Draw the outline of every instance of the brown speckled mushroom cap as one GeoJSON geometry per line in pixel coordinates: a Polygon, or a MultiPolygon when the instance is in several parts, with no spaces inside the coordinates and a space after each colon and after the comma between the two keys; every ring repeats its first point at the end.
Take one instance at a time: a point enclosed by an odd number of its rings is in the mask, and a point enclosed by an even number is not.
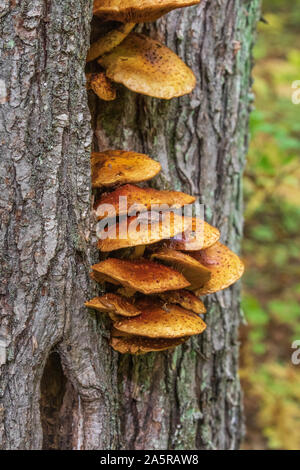
{"type": "Polygon", "coordinates": [[[94,60],[100,56],[110,51],[120,44],[127,36],[131,32],[135,25],[135,23],[128,23],[120,25],[120,26],[110,31],[100,38],[90,46],[87,57],[86,61],[88,62],[94,60]]]}
{"type": "Polygon", "coordinates": [[[143,259],[133,261],[121,259],[110,258],[92,266],[93,271],[96,273],[98,283],[102,277],[103,282],[108,282],[117,283],[145,294],[150,294],[172,290],[180,289],[188,287],[189,283],[182,274],[168,267],[143,259]]]}
{"type": "Polygon", "coordinates": [[[178,290],[176,291],[171,291],[163,293],[158,294],[159,298],[163,300],[168,303],[173,303],[178,304],[182,307],[193,312],[198,314],[202,314],[206,313],[206,308],[202,301],[193,293],[189,291],[185,290],[178,290]]]}
{"type": "Polygon", "coordinates": [[[99,17],[104,21],[114,21],[127,22],[131,21],[140,22],[150,22],[155,21],[162,16],[172,10],[179,8],[188,7],[200,3],[200,0],[94,0],[93,14],[99,17]]]}
{"type": "Polygon", "coordinates": [[[99,72],[97,73],[87,74],[86,78],[87,82],[87,89],[91,89],[99,98],[105,101],[112,101],[116,99],[116,90],[113,84],[106,76],[104,72],[99,72]]]}
{"type": "Polygon", "coordinates": [[[119,184],[143,182],[149,180],[157,175],[161,169],[160,163],[152,159],[147,155],[131,151],[115,150],[107,150],[103,152],[93,152],[91,157],[92,175],[92,186],[96,188],[109,187],[119,184]]]}
{"type": "Polygon", "coordinates": [[[192,70],[173,52],[168,48],[157,41],[140,34],[134,33],[130,33],[123,42],[109,53],[101,57],[98,61],[105,70],[108,77],[113,81],[122,84],[134,92],[162,99],[169,99],[190,93],[196,87],[196,79],[192,70]]]}
{"type": "Polygon", "coordinates": [[[137,317],[118,321],[114,323],[114,327],[118,330],[131,335],[143,336],[153,338],[181,338],[202,333],[205,329],[206,325],[198,315],[174,304],[162,304],[156,303],[151,299],[145,299],[137,306],[142,309],[142,314],[137,317]]]}
{"type": "MultiPolygon", "coordinates": [[[[108,252],[124,248],[135,247],[143,245],[150,245],[169,238],[177,234],[182,232],[185,221],[184,217],[172,212],[166,212],[162,214],[145,212],[138,216],[125,218],[118,223],[110,226],[99,233],[98,248],[103,252],[108,252]]],[[[191,257],[191,264],[201,265],[191,257]]]]}
{"type": "Polygon", "coordinates": [[[158,352],[167,350],[172,349],[184,343],[187,340],[184,338],[174,339],[150,338],[134,336],[120,337],[115,337],[112,335],[110,342],[111,347],[116,351],[122,354],[142,355],[151,352],[158,352]]]}
{"type": "Polygon", "coordinates": [[[204,284],[201,288],[196,291],[197,296],[204,295],[213,293],[228,287],[240,279],[244,271],[244,265],[240,258],[227,247],[219,242],[209,248],[196,252],[190,253],[193,257],[207,267],[211,272],[211,277],[209,281],[204,284]]]}
{"type": "Polygon", "coordinates": [[[96,297],[85,303],[86,307],[94,309],[101,312],[112,312],[118,315],[126,317],[131,317],[139,315],[142,312],[134,304],[127,299],[120,295],[115,294],[111,293],[108,293],[100,297],[96,297]]]}
{"type": "Polygon", "coordinates": [[[220,233],[218,229],[210,225],[204,221],[198,218],[191,218],[192,224],[192,229],[178,235],[173,239],[169,240],[167,244],[170,248],[177,250],[188,251],[197,251],[208,248],[213,245],[218,241],[220,237],[220,233]]]}
{"type": "Polygon", "coordinates": [[[190,282],[190,289],[195,290],[202,286],[210,279],[211,274],[209,269],[204,265],[200,262],[189,255],[185,253],[168,248],[163,248],[151,254],[151,259],[155,259],[164,262],[183,274],[186,279],[190,282]]]}
{"type": "Polygon", "coordinates": [[[137,185],[127,184],[118,188],[112,192],[103,194],[100,199],[96,202],[94,207],[97,213],[98,207],[105,204],[109,204],[113,206],[117,216],[126,215],[129,209],[137,209],[141,212],[149,210],[155,206],[167,205],[173,209],[177,209],[189,204],[195,203],[195,197],[179,191],[159,190],[151,188],[141,188],[137,185]],[[120,197],[127,197],[127,206],[122,207],[122,201],[120,205],[120,197]]]}

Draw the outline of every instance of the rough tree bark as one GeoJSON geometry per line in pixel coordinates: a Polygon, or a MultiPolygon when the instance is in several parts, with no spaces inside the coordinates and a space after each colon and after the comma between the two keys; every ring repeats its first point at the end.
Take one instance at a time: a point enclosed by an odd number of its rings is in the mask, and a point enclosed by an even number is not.
{"type": "MultiPolygon", "coordinates": [[[[90,216],[91,200],[89,155],[92,134],[84,80],[84,68],[91,21],[91,0],[4,0],[0,6],[0,143],[1,147],[0,202],[1,219],[0,344],[0,447],[4,449],[233,449],[239,446],[242,434],[241,393],[237,375],[238,361],[237,331],[240,319],[239,290],[237,286],[208,298],[207,332],[171,353],[150,354],[143,357],[121,357],[109,350],[107,324],[101,317],[87,312],[82,303],[97,292],[97,288],[89,279],[89,266],[99,256],[93,246],[93,221],[90,216]]],[[[182,189],[199,196],[206,207],[206,219],[221,229],[223,241],[238,251],[242,230],[242,197],[241,180],[248,140],[248,118],[251,99],[250,87],[251,53],[260,0],[204,0],[201,6],[174,12],[144,30],[176,51],[194,70],[198,83],[192,95],[167,102],[140,96],[120,88],[118,101],[109,103],[90,98],[95,150],[111,147],[143,151],[162,162],[163,173],[155,182],[156,187],[182,189]]]]}

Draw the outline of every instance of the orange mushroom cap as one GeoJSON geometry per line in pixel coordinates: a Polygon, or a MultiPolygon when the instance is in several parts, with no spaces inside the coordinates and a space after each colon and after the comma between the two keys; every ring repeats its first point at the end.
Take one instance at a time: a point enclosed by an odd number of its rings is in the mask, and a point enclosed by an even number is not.
{"type": "Polygon", "coordinates": [[[176,290],[158,294],[159,298],[163,300],[168,303],[172,303],[178,304],[182,307],[193,312],[198,314],[202,314],[206,313],[206,309],[203,303],[196,295],[189,291],[185,290],[176,290]]]}
{"type": "Polygon", "coordinates": [[[187,340],[184,338],[174,339],[150,338],[134,336],[120,337],[116,337],[112,336],[110,343],[111,347],[116,351],[122,354],[142,355],[151,352],[158,352],[167,350],[172,349],[184,343],[187,340]]]}
{"type": "Polygon", "coordinates": [[[192,70],[173,52],[168,48],[160,43],[146,36],[135,33],[130,33],[122,43],[107,54],[101,57],[98,61],[106,71],[106,75],[113,81],[122,84],[132,91],[138,93],[162,99],[169,99],[190,93],[196,87],[196,79],[192,70]]]}
{"type": "Polygon", "coordinates": [[[191,6],[200,3],[200,0],[122,0],[94,0],[93,14],[101,18],[105,21],[114,21],[127,22],[131,21],[140,22],[151,22],[156,20],[165,14],[175,9],[191,6]]]}
{"type": "Polygon", "coordinates": [[[115,184],[136,183],[146,181],[157,175],[161,169],[160,163],[152,159],[147,155],[131,151],[115,150],[107,150],[103,152],[94,152],[91,157],[92,175],[92,186],[96,188],[115,186],[115,184]]]}
{"type": "Polygon", "coordinates": [[[206,282],[210,279],[211,274],[209,269],[204,265],[195,259],[191,256],[185,253],[168,248],[162,248],[155,252],[151,255],[151,259],[155,259],[164,262],[183,274],[186,279],[190,282],[190,289],[194,290],[202,286],[206,282]]]}
{"type": "Polygon", "coordinates": [[[227,247],[219,242],[209,248],[196,252],[192,252],[191,255],[209,269],[211,273],[211,278],[199,289],[197,289],[196,294],[200,296],[213,293],[228,287],[240,279],[244,271],[244,265],[239,257],[227,247]]]}
{"type": "Polygon", "coordinates": [[[198,218],[191,218],[192,230],[188,230],[176,236],[175,238],[168,241],[167,246],[171,248],[176,250],[189,251],[197,251],[208,248],[213,245],[218,241],[220,237],[220,233],[218,229],[210,225],[204,221],[198,218]]]}
{"type": "Polygon", "coordinates": [[[116,90],[112,82],[107,77],[104,72],[99,72],[97,73],[87,74],[87,88],[92,90],[99,98],[105,101],[112,101],[116,99],[116,90]]]}
{"type": "Polygon", "coordinates": [[[165,205],[173,209],[177,209],[189,204],[195,202],[195,197],[182,192],[165,190],[162,191],[151,188],[141,188],[138,186],[130,184],[126,184],[109,193],[103,194],[100,199],[96,202],[95,207],[96,213],[99,206],[106,204],[109,204],[113,206],[117,215],[119,216],[127,214],[130,209],[142,212],[152,209],[153,211],[153,206],[163,206],[165,205]],[[127,205],[121,206],[120,201],[120,197],[127,198],[127,205]]]}
{"type": "Polygon", "coordinates": [[[141,312],[135,305],[123,296],[111,293],[108,293],[100,297],[96,297],[85,303],[86,307],[94,309],[101,312],[112,312],[118,315],[127,317],[138,316],[141,312]]]}
{"type": "MultiPolygon", "coordinates": [[[[184,217],[172,212],[167,212],[162,214],[145,212],[138,216],[125,218],[120,222],[99,233],[98,248],[103,252],[108,252],[120,249],[143,245],[149,245],[174,236],[178,233],[182,232],[185,222],[184,217]]],[[[201,265],[191,258],[189,263],[200,266],[201,265]]]]}
{"type": "Polygon", "coordinates": [[[131,32],[135,25],[135,23],[127,23],[121,25],[115,29],[110,31],[100,38],[90,46],[87,57],[86,62],[89,62],[96,59],[104,54],[109,52],[121,43],[127,36],[131,32]]]}
{"type": "Polygon", "coordinates": [[[174,304],[168,304],[162,305],[153,301],[153,299],[145,299],[137,305],[142,309],[142,314],[137,317],[118,321],[114,323],[114,327],[120,331],[132,335],[143,336],[153,338],[181,338],[202,333],[207,326],[198,315],[174,304]]]}
{"type": "Polygon", "coordinates": [[[92,266],[93,270],[96,274],[98,281],[115,283],[128,287],[145,294],[150,294],[172,290],[181,289],[189,286],[189,282],[185,279],[183,275],[168,267],[144,259],[132,261],[120,259],[110,258],[92,266]]]}

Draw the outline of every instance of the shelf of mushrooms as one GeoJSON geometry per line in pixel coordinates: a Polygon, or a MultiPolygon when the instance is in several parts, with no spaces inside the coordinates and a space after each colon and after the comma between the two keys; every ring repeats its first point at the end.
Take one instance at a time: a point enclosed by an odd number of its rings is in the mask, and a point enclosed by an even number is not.
{"type": "Polygon", "coordinates": [[[92,43],[87,56],[87,63],[96,61],[98,69],[95,73],[87,73],[87,89],[93,91],[101,100],[112,101],[116,99],[117,95],[115,84],[120,84],[135,92],[153,97],[167,100],[190,93],[196,87],[196,79],[192,70],[173,52],[163,44],[142,34],[132,32],[137,23],[141,23],[154,21],[172,10],[199,4],[200,0],[96,0],[94,2],[93,14],[103,22],[112,27],[104,28],[98,39],[92,43]]]}
{"type": "MultiPolygon", "coordinates": [[[[228,248],[219,242],[220,231],[199,218],[183,215],[181,209],[194,203],[195,197],[178,191],[162,190],[138,186],[154,178],[161,170],[161,165],[147,155],[131,151],[119,150],[107,150],[102,152],[93,152],[91,157],[92,187],[97,190],[98,198],[93,207],[98,219],[98,247],[105,259],[92,266],[91,278],[98,283],[106,285],[106,294],[92,299],[84,304],[89,308],[108,315],[112,321],[110,343],[113,349],[123,354],[142,354],[172,349],[184,343],[189,337],[203,333],[206,327],[202,317],[206,310],[200,297],[227,288],[242,276],[244,268],[240,258],[228,248]],[[107,224],[107,207],[113,208],[111,222],[107,224]],[[121,203],[126,197],[126,204],[121,203]]],[[[100,99],[110,101],[117,98],[116,82],[135,92],[161,99],[169,99],[190,93],[196,85],[195,77],[191,69],[174,53],[164,45],[144,35],[132,31],[137,23],[154,21],[171,10],[199,4],[201,0],[95,0],[93,13],[108,27],[103,29],[104,33],[91,45],[87,58],[88,63],[93,61],[97,71],[87,74],[87,88],[92,90],[100,99]]]]}
{"type": "Polygon", "coordinates": [[[182,344],[191,336],[201,334],[207,326],[201,317],[207,310],[199,297],[227,288],[241,277],[244,269],[243,264],[237,255],[218,241],[220,236],[219,230],[202,220],[176,213],[178,209],[196,202],[194,197],[178,191],[157,190],[149,187],[141,187],[137,184],[145,182],[157,175],[161,169],[160,164],[148,156],[130,151],[109,150],[102,152],[94,152],[91,157],[92,177],[92,186],[103,191],[93,207],[98,219],[107,221],[105,213],[107,207],[112,207],[114,216],[111,224],[106,224],[99,232],[98,249],[108,257],[92,267],[91,279],[99,283],[106,283],[109,293],[86,302],[87,307],[108,314],[112,321],[110,345],[120,353],[140,354],[171,349],[182,344]],[[126,196],[126,205],[119,203],[126,196]],[[158,207],[158,212],[153,212],[152,207],[158,207]]]}

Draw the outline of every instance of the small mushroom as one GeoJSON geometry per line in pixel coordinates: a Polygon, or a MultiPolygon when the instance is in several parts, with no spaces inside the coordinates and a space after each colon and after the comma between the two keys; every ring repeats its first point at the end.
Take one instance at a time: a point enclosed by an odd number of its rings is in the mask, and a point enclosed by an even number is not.
{"type": "Polygon", "coordinates": [[[133,336],[121,337],[116,337],[112,336],[110,343],[111,347],[116,351],[122,354],[142,355],[151,352],[158,352],[173,349],[178,346],[184,343],[187,340],[184,338],[174,339],[150,338],[133,336]]]}
{"type": "Polygon", "coordinates": [[[191,218],[191,222],[192,230],[188,230],[180,234],[176,235],[175,238],[168,241],[167,246],[171,248],[176,250],[189,251],[197,251],[208,248],[213,245],[218,241],[220,237],[220,233],[218,229],[210,225],[204,221],[198,218],[191,218]]]}
{"type": "Polygon", "coordinates": [[[97,282],[109,282],[115,284],[120,284],[125,287],[128,287],[144,294],[152,294],[171,290],[182,289],[188,287],[189,283],[182,274],[166,266],[150,261],[143,259],[134,261],[112,258],[110,258],[92,266],[93,272],[95,272],[97,282]]]}
{"type": "Polygon", "coordinates": [[[202,301],[193,293],[186,290],[178,290],[176,291],[172,291],[158,294],[159,298],[163,300],[168,303],[172,303],[178,304],[182,307],[193,312],[198,314],[202,314],[206,313],[206,308],[202,301]]]}
{"type": "Polygon", "coordinates": [[[122,84],[132,91],[157,98],[164,99],[169,99],[190,93],[196,87],[196,79],[192,70],[173,52],[168,48],[160,43],[146,36],[135,33],[130,33],[124,41],[110,52],[101,57],[98,61],[102,67],[106,70],[106,76],[113,81],[122,84]]]}
{"type": "Polygon", "coordinates": [[[86,61],[88,62],[92,61],[105,54],[109,52],[121,43],[125,39],[135,26],[135,23],[127,23],[121,25],[115,29],[110,31],[100,38],[90,46],[87,57],[86,61]]]}
{"type": "Polygon", "coordinates": [[[127,214],[129,210],[136,213],[137,211],[142,212],[153,209],[153,206],[168,206],[168,208],[177,209],[189,204],[195,203],[195,197],[182,192],[164,190],[162,191],[151,188],[141,188],[135,185],[130,184],[126,184],[109,193],[103,194],[96,203],[94,208],[97,212],[98,207],[105,204],[109,204],[113,206],[117,215],[119,216],[127,214]],[[127,198],[127,204],[123,205],[120,201],[120,197],[127,198]]]}
{"type": "Polygon", "coordinates": [[[107,77],[104,72],[99,72],[97,73],[87,74],[86,78],[87,82],[87,89],[91,89],[99,98],[105,101],[112,101],[116,99],[116,90],[113,84],[107,77]]]}
{"type": "MultiPolygon", "coordinates": [[[[109,226],[107,230],[104,230],[98,234],[98,247],[103,253],[126,248],[153,244],[176,235],[176,233],[181,233],[185,223],[184,217],[172,212],[166,212],[162,214],[145,212],[137,216],[124,218],[117,224],[109,226]]],[[[191,263],[201,265],[191,258],[191,263]]]]}
{"type": "Polygon", "coordinates": [[[202,263],[195,259],[191,256],[185,253],[168,248],[163,248],[151,254],[151,259],[155,259],[164,262],[183,274],[186,279],[190,282],[190,289],[195,290],[204,285],[210,278],[211,274],[209,269],[202,263]]]}
{"type": "Polygon", "coordinates": [[[206,325],[198,315],[174,304],[167,304],[165,309],[159,303],[155,303],[152,299],[146,298],[137,306],[142,309],[142,314],[134,318],[127,319],[123,319],[114,323],[114,328],[120,331],[131,335],[142,336],[152,338],[181,338],[202,333],[205,329],[206,325]]]}
{"type": "Polygon", "coordinates": [[[135,305],[123,296],[111,293],[109,293],[100,297],[96,297],[85,303],[86,307],[102,312],[111,312],[121,316],[128,317],[138,316],[142,312],[135,305]]]}
{"type": "Polygon", "coordinates": [[[136,183],[146,181],[154,177],[160,172],[161,168],[160,163],[152,159],[147,155],[131,151],[115,150],[107,150],[104,152],[94,152],[91,157],[92,177],[92,186],[95,188],[103,188],[113,186],[117,184],[132,183],[136,183]]]}
{"type": "Polygon", "coordinates": [[[151,22],[156,20],[165,14],[175,9],[191,6],[200,3],[200,0],[94,0],[93,14],[99,17],[104,21],[115,21],[126,22],[130,21],[141,22],[151,22]]]}
{"type": "Polygon", "coordinates": [[[200,296],[213,293],[225,289],[237,281],[243,274],[244,270],[244,266],[240,258],[227,247],[219,242],[209,248],[196,252],[189,253],[198,261],[209,269],[211,273],[211,278],[200,288],[195,293],[200,296]]]}

